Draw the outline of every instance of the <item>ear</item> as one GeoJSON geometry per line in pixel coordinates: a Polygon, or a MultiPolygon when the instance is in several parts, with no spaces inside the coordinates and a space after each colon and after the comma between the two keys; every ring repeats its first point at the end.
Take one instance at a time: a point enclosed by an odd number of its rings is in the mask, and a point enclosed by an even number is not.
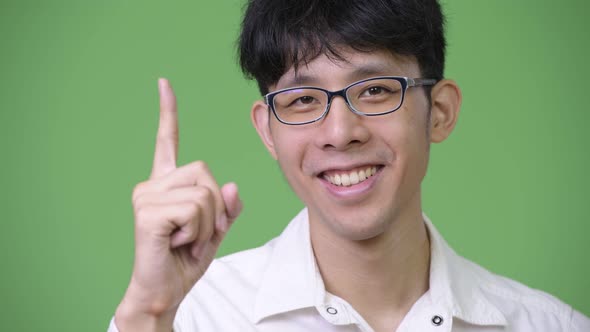
{"type": "Polygon", "coordinates": [[[269,152],[276,161],[277,158],[276,152],[274,148],[274,143],[271,132],[270,127],[270,110],[268,105],[262,101],[259,100],[254,103],[251,110],[251,120],[255,128],[263,143],[269,152]]]}
{"type": "Polygon", "coordinates": [[[436,143],[444,141],[452,132],[458,119],[462,98],[461,92],[459,86],[452,80],[443,79],[434,86],[431,91],[431,103],[430,136],[431,142],[436,143]]]}

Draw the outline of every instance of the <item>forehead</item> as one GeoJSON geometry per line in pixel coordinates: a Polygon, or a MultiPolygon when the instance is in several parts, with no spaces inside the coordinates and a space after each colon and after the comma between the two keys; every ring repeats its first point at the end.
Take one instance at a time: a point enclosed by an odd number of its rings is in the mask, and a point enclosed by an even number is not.
{"type": "Polygon", "coordinates": [[[297,86],[305,86],[309,85],[337,89],[359,80],[376,76],[398,76],[419,77],[419,70],[417,62],[415,58],[411,57],[396,55],[386,51],[363,52],[351,50],[343,50],[339,53],[341,59],[322,54],[308,62],[299,64],[298,66],[291,66],[287,72],[283,74],[276,84],[270,87],[270,91],[297,86]]]}

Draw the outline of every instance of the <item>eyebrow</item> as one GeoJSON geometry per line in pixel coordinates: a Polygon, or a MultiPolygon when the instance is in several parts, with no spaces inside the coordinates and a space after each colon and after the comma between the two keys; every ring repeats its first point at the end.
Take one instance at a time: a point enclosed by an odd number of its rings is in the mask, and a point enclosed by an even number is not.
{"type": "Polygon", "coordinates": [[[391,71],[399,72],[398,68],[392,66],[384,63],[370,63],[357,68],[351,73],[348,78],[356,80],[365,78],[368,76],[394,76],[391,71]]]}
{"type": "MultiPolygon", "coordinates": [[[[373,76],[393,76],[392,72],[393,70],[398,71],[397,68],[391,66],[383,63],[370,63],[368,64],[362,65],[356,68],[346,76],[349,83],[373,76]]],[[[294,75],[288,78],[283,82],[285,87],[310,86],[316,85],[322,80],[317,76],[297,73],[294,75]]]]}

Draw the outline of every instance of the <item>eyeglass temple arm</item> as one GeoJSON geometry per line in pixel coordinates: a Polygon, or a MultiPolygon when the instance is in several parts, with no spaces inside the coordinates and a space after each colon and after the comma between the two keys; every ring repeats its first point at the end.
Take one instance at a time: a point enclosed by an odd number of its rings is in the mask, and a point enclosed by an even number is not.
{"type": "Polygon", "coordinates": [[[407,79],[408,83],[408,87],[428,86],[434,85],[438,82],[437,81],[436,79],[416,78],[409,78],[407,79]]]}

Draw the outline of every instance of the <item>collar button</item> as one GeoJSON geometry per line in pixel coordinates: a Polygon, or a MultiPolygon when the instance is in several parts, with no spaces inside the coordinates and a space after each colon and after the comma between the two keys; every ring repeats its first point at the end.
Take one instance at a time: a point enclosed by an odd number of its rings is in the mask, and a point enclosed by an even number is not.
{"type": "Polygon", "coordinates": [[[434,326],[439,326],[443,324],[443,318],[441,316],[437,315],[436,315],[432,317],[431,321],[434,326]]]}
{"type": "Polygon", "coordinates": [[[326,312],[330,314],[331,315],[336,315],[338,312],[339,311],[335,308],[330,306],[326,308],[326,312]]]}

